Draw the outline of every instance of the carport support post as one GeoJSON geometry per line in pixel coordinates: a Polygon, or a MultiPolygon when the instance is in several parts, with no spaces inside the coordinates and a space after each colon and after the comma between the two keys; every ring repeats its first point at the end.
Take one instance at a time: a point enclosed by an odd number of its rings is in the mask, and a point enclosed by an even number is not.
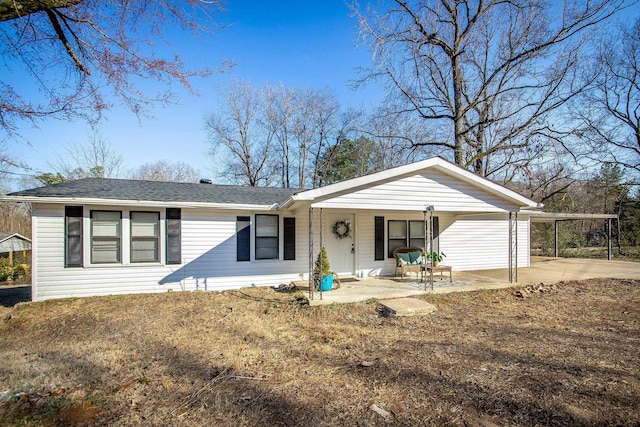
{"type": "Polygon", "coordinates": [[[518,225],[517,212],[509,212],[508,220],[509,224],[509,248],[508,252],[509,260],[508,264],[509,274],[509,281],[512,283],[517,281],[518,251],[518,225]]]}
{"type": "Polygon", "coordinates": [[[612,223],[611,218],[608,218],[606,223],[607,227],[607,259],[611,261],[612,256],[611,235],[611,227],[612,223]]]}
{"type": "Polygon", "coordinates": [[[554,257],[558,259],[559,253],[558,248],[559,222],[558,220],[554,221],[554,257]]]}

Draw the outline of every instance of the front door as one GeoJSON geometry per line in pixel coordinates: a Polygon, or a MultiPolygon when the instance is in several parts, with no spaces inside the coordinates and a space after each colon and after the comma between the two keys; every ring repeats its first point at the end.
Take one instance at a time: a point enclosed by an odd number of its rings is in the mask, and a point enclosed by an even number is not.
{"type": "Polygon", "coordinates": [[[323,233],[324,245],[326,248],[330,264],[331,270],[339,275],[355,275],[355,214],[349,214],[327,213],[325,217],[323,233]]]}

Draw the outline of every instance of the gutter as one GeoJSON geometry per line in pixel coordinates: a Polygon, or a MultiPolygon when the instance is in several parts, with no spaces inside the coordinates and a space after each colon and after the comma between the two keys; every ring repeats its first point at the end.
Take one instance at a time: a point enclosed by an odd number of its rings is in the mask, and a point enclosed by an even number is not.
{"type": "Polygon", "coordinates": [[[196,202],[178,202],[143,200],[134,200],[114,199],[92,198],[64,197],[46,197],[24,196],[1,196],[0,201],[5,201],[21,203],[40,203],[63,204],[102,205],[109,204],[123,206],[169,207],[192,208],[210,208],[222,210],[273,210],[278,209],[278,204],[267,205],[255,204],[240,204],[218,203],[196,202]]]}

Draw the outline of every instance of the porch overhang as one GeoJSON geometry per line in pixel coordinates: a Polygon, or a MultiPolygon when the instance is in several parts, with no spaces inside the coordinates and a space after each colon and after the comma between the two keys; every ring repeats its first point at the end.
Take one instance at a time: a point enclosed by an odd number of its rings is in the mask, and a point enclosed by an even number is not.
{"type": "MultiPolygon", "coordinates": [[[[294,209],[301,206],[306,202],[313,204],[313,207],[332,208],[331,200],[349,194],[355,193],[365,189],[381,185],[397,180],[413,176],[420,173],[430,171],[450,177],[469,186],[468,188],[476,188],[501,200],[500,204],[506,206],[517,206],[523,209],[537,209],[542,208],[542,204],[538,203],[519,194],[501,185],[479,176],[457,165],[438,157],[433,157],[425,160],[381,171],[376,173],[313,189],[299,192],[294,194],[279,205],[279,209],[294,209]]],[[[384,200],[375,200],[369,209],[379,209],[384,200]]],[[[406,190],[406,196],[416,195],[414,186],[406,190]]],[[[422,210],[425,203],[421,203],[418,209],[403,208],[402,210],[422,210]]],[[[425,195],[421,190],[420,194],[425,195]]]]}

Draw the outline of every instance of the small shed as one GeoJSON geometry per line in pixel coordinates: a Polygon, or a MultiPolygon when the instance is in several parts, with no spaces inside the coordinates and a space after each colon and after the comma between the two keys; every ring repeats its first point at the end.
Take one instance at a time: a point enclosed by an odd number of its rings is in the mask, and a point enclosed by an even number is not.
{"type": "Polygon", "coordinates": [[[8,257],[11,263],[13,261],[14,253],[17,252],[22,252],[22,258],[26,260],[26,252],[31,251],[32,247],[31,239],[28,238],[17,233],[4,233],[0,232],[0,257],[8,257]]]}

